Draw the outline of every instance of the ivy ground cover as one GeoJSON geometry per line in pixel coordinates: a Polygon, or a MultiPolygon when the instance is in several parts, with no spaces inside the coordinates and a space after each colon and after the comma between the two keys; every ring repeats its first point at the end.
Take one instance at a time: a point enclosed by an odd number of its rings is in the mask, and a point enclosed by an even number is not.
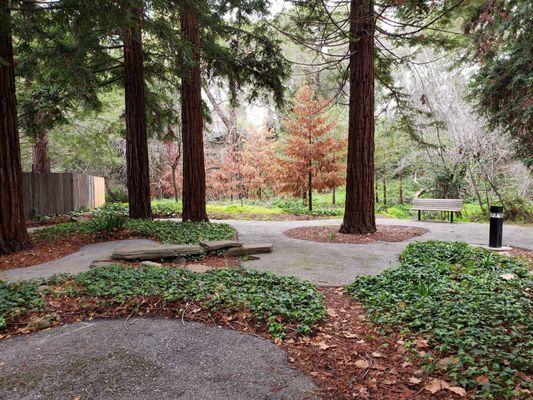
{"type": "Polygon", "coordinates": [[[130,267],[116,265],[96,269],[73,276],[57,276],[46,281],[38,280],[8,284],[0,281],[0,332],[9,333],[29,332],[45,325],[60,323],[64,317],[75,316],[75,320],[96,316],[108,316],[138,314],[157,314],[183,316],[202,312],[213,315],[230,315],[254,331],[266,330],[272,337],[283,338],[289,331],[307,335],[312,332],[312,325],[325,316],[324,298],[314,285],[289,277],[280,277],[273,274],[242,269],[218,269],[202,274],[178,268],[152,267],[130,267]]]}
{"type": "Polygon", "coordinates": [[[533,387],[531,379],[533,360],[532,276],[528,266],[523,262],[470,246],[463,243],[431,241],[410,244],[401,255],[399,268],[388,270],[377,276],[358,277],[348,288],[349,293],[356,299],[363,303],[373,322],[390,326],[411,338],[412,347],[424,355],[428,370],[441,369],[458,384],[476,393],[481,398],[510,398],[527,397],[533,387]]]}

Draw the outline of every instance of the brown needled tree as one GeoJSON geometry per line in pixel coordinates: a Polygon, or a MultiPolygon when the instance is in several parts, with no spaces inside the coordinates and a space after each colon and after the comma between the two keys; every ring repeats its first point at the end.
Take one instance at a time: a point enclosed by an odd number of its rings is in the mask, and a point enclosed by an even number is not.
{"type": "Polygon", "coordinates": [[[0,0],[0,254],[8,254],[29,247],[31,243],[27,234],[23,204],[22,183],[22,172],[20,154],[20,148],[17,119],[14,68],[12,41],[9,25],[9,12],[7,0],[0,0]]]}
{"type": "Polygon", "coordinates": [[[145,86],[142,44],[142,33],[140,27],[140,21],[142,17],[142,9],[138,8],[132,10],[134,17],[129,26],[125,28],[123,41],[124,49],[125,110],[126,130],[127,187],[128,191],[129,214],[130,218],[147,219],[152,218],[150,199],[149,162],[148,153],[145,86]]]}
{"type": "Polygon", "coordinates": [[[340,233],[355,234],[363,234],[376,232],[375,214],[374,183],[374,33],[375,25],[373,0],[350,0],[350,42],[349,85],[350,89],[349,106],[349,123],[347,165],[347,177],[345,211],[343,223],[340,229],[340,233]]]}
{"type": "Polygon", "coordinates": [[[182,194],[183,208],[182,217],[183,221],[208,221],[206,209],[206,186],[203,135],[203,117],[201,91],[200,60],[200,38],[198,22],[194,10],[187,6],[182,6],[180,10],[180,21],[183,38],[189,43],[194,61],[194,66],[187,66],[181,82],[182,120],[183,162],[183,187],[182,194]]]}

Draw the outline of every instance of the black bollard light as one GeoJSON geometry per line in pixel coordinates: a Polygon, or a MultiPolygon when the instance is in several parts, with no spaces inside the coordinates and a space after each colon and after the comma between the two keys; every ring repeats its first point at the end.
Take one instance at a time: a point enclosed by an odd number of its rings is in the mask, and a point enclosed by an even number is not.
{"type": "Polygon", "coordinates": [[[502,241],[503,223],[504,217],[503,210],[503,206],[490,206],[490,226],[489,247],[494,248],[502,248],[502,241]]]}

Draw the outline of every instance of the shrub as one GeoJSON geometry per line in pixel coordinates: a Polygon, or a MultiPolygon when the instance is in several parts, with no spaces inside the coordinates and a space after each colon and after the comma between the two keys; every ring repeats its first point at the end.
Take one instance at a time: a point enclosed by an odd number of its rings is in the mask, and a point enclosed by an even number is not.
{"type": "MultiPolygon", "coordinates": [[[[511,398],[516,394],[512,391],[518,383],[525,389],[531,384],[523,381],[521,373],[531,373],[531,362],[533,354],[533,320],[531,312],[531,298],[532,282],[528,267],[521,262],[461,243],[430,241],[410,244],[402,253],[399,268],[387,270],[378,276],[359,277],[347,288],[352,296],[363,303],[374,322],[402,329],[413,336],[422,336],[429,340],[427,359],[438,356],[452,356],[457,361],[446,365],[446,371],[452,379],[468,389],[477,388],[479,396],[486,398],[511,398]],[[487,376],[489,383],[479,386],[475,378],[487,376]]],[[[433,368],[442,364],[429,362],[428,367],[433,368]]]]}
{"type": "Polygon", "coordinates": [[[118,213],[109,213],[105,214],[102,214],[97,217],[91,217],[87,222],[90,231],[95,233],[104,237],[109,237],[120,230],[124,227],[128,218],[126,215],[118,213]]]}

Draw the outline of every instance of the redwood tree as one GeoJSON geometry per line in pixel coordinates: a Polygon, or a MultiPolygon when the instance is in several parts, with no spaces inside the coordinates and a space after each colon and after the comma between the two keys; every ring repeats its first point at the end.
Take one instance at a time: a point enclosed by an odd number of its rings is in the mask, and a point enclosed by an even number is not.
{"type": "Polygon", "coordinates": [[[9,24],[8,0],[0,0],[0,254],[5,254],[17,251],[29,246],[30,243],[26,228],[23,203],[22,184],[22,172],[20,154],[20,147],[17,120],[14,68],[12,41],[9,24]]]}
{"type": "Polygon", "coordinates": [[[151,218],[149,166],[147,132],[146,109],[146,101],[142,42],[142,34],[140,26],[140,21],[142,17],[142,9],[137,8],[132,10],[134,17],[131,22],[124,30],[123,44],[124,50],[124,70],[126,138],[127,184],[128,192],[129,214],[130,218],[151,218]]]}
{"type": "Polygon", "coordinates": [[[340,233],[359,234],[376,232],[374,186],[374,22],[374,9],[373,0],[351,0],[350,8],[349,81],[349,116],[348,139],[346,195],[344,220],[340,229],[340,233]]]}
{"type": "Polygon", "coordinates": [[[207,221],[205,167],[203,140],[203,120],[200,67],[200,37],[198,21],[194,10],[187,6],[181,6],[180,11],[180,22],[183,38],[187,41],[192,57],[192,63],[187,64],[181,82],[181,96],[182,108],[181,112],[182,124],[183,158],[183,184],[182,197],[183,205],[182,220],[187,221],[207,221]]]}

